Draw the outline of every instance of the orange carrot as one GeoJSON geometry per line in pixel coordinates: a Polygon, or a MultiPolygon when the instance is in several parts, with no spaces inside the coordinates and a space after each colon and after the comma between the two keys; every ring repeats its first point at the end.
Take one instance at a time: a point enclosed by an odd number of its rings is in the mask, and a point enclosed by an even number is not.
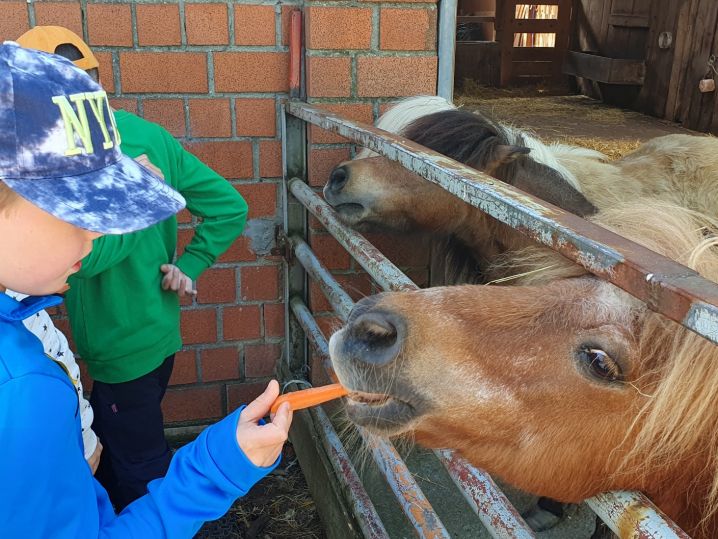
{"type": "Polygon", "coordinates": [[[271,412],[275,414],[280,405],[287,401],[293,411],[299,410],[318,405],[347,395],[348,391],[340,384],[336,383],[330,385],[302,390],[289,393],[279,396],[271,406],[271,412]]]}

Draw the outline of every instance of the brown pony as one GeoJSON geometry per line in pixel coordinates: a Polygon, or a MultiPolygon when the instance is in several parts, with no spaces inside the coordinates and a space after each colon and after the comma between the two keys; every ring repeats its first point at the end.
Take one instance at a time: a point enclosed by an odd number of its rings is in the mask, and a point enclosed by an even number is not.
{"type": "MultiPolygon", "coordinates": [[[[456,448],[467,460],[523,490],[567,502],[578,502],[602,491],[640,489],[683,528],[701,538],[718,537],[718,347],[686,329],[647,309],[645,305],[611,284],[586,274],[583,269],[538,245],[513,255],[515,271],[537,268],[512,287],[469,285],[434,288],[413,292],[380,294],[358,302],[345,327],[333,335],[329,344],[332,362],[340,381],[350,390],[347,414],[357,424],[386,437],[413,432],[417,441],[426,446],[456,448]]],[[[718,241],[704,232],[717,229],[718,223],[696,212],[656,199],[643,199],[598,213],[592,220],[692,268],[711,280],[718,280],[718,241]]],[[[511,267],[512,257],[507,254],[503,270],[511,267]]]]}
{"type": "MultiPolygon", "coordinates": [[[[485,115],[457,109],[447,103],[421,96],[402,102],[379,119],[378,127],[399,131],[407,138],[484,172],[580,216],[585,216],[639,196],[658,196],[715,216],[718,209],[716,197],[697,197],[718,173],[718,139],[697,136],[671,135],[654,139],[619,161],[611,162],[598,152],[560,144],[546,145],[528,133],[496,122],[485,115]],[[412,121],[403,124],[402,117],[412,121]]],[[[423,232],[444,243],[444,250],[453,273],[447,282],[484,282],[504,276],[485,272],[497,255],[527,245],[525,237],[394,162],[363,150],[356,160],[343,163],[334,169],[324,189],[325,198],[348,224],[359,229],[375,229],[399,232],[423,232]]]]}

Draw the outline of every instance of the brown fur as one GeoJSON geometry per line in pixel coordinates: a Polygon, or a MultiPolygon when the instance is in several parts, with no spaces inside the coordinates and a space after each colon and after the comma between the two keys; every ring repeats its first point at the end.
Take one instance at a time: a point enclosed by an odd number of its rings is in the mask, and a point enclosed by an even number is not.
{"type": "MultiPolygon", "coordinates": [[[[718,347],[678,325],[646,309],[644,305],[613,286],[590,276],[564,258],[537,247],[504,258],[502,270],[520,273],[538,269],[517,286],[458,286],[382,295],[370,304],[369,312],[386,313],[401,321],[401,353],[388,365],[365,365],[359,348],[351,348],[352,324],[331,338],[332,362],[341,381],[352,390],[382,392],[423,403],[420,414],[405,424],[396,424],[386,435],[414,431],[417,441],[430,447],[454,447],[476,465],[527,491],[574,503],[600,492],[619,489],[642,490],[689,532],[705,538],[718,536],[718,347]],[[576,353],[584,344],[607,351],[622,367],[624,379],[617,382],[598,381],[586,372],[576,353]]],[[[660,200],[644,199],[599,213],[596,222],[691,267],[712,280],[718,280],[718,255],[715,239],[704,235],[717,224],[709,217],[660,200]]]]}
{"type": "MultiPolygon", "coordinates": [[[[366,227],[402,232],[423,232],[438,240],[448,241],[450,248],[445,250],[450,261],[470,261],[462,266],[453,263],[454,275],[449,282],[485,282],[506,276],[496,271],[486,274],[484,266],[503,253],[530,246],[531,242],[519,233],[386,158],[374,157],[341,164],[350,173],[351,179],[344,188],[342,201],[361,200],[365,207],[364,216],[342,214],[346,222],[359,228],[366,227]]],[[[557,161],[576,177],[580,191],[600,211],[639,197],[651,196],[718,217],[718,189],[710,189],[718,174],[718,139],[711,137],[680,135],[669,135],[650,140],[621,160],[610,162],[583,150],[561,144],[550,146],[557,161]]],[[[529,190],[538,197],[546,199],[546,194],[539,183],[529,190]]],[[[564,208],[571,212],[575,203],[571,202],[564,208]]],[[[514,183],[520,187],[526,187],[519,181],[514,183]]]]}

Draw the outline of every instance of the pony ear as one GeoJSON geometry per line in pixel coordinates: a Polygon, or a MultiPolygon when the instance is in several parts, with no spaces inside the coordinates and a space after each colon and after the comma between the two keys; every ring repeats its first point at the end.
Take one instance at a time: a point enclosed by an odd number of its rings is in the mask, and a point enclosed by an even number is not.
{"type": "Polygon", "coordinates": [[[536,173],[525,175],[520,179],[513,183],[514,186],[543,200],[581,217],[589,216],[597,212],[597,208],[579,191],[565,181],[553,181],[542,176],[541,174],[536,173]]]}
{"type": "Polygon", "coordinates": [[[510,162],[523,155],[529,154],[531,150],[527,147],[514,145],[505,145],[501,144],[496,146],[495,151],[495,160],[496,166],[510,162]]]}
{"type": "Polygon", "coordinates": [[[531,150],[527,147],[514,145],[498,144],[494,148],[489,161],[483,170],[490,175],[494,175],[494,172],[499,168],[515,160],[521,156],[529,154],[531,150]]]}

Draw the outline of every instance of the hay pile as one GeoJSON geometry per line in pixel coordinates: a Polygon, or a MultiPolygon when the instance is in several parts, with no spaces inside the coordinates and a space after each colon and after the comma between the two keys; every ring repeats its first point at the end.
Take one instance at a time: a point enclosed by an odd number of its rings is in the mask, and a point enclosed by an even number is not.
{"type": "Polygon", "coordinates": [[[547,143],[556,142],[584,147],[602,152],[612,159],[617,159],[636,149],[640,144],[639,139],[578,135],[571,131],[581,131],[580,125],[623,126],[644,116],[639,113],[609,106],[582,95],[567,95],[570,89],[560,86],[548,86],[540,84],[510,88],[488,88],[469,82],[455,98],[456,104],[471,110],[477,110],[490,115],[500,121],[531,131],[530,126],[536,125],[539,137],[547,143]],[[565,126],[568,122],[573,124],[567,135],[565,126]]]}
{"type": "Polygon", "coordinates": [[[636,140],[610,139],[595,137],[558,137],[551,140],[545,140],[548,142],[557,142],[570,145],[583,147],[599,151],[605,154],[612,160],[618,159],[638,148],[642,141],[636,140]]]}

